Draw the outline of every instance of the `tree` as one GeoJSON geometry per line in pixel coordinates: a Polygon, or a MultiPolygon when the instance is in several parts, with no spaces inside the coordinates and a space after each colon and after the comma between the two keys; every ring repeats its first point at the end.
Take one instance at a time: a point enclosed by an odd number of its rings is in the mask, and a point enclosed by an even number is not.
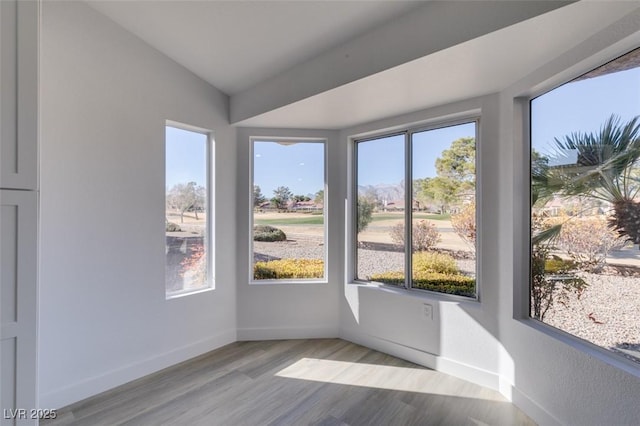
{"type": "Polygon", "coordinates": [[[167,200],[170,206],[178,210],[180,213],[181,224],[184,222],[184,213],[187,211],[194,211],[196,220],[198,217],[198,210],[204,209],[205,205],[206,196],[204,187],[199,185],[195,182],[192,181],[187,183],[179,183],[174,185],[167,193],[167,200]]]}
{"type": "Polygon", "coordinates": [[[363,196],[359,196],[358,198],[357,211],[357,232],[359,233],[363,231],[369,224],[372,220],[372,215],[375,205],[375,201],[363,196]]]}
{"type": "Polygon", "coordinates": [[[324,204],[324,189],[320,189],[322,190],[317,191],[314,198],[314,203],[319,204],[324,204]]]}
{"type": "Polygon", "coordinates": [[[293,194],[288,187],[280,186],[274,190],[273,189],[274,197],[270,200],[277,209],[286,209],[288,202],[292,199],[293,194]]]}
{"type": "Polygon", "coordinates": [[[420,198],[430,200],[439,205],[440,213],[444,213],[448,210],[450,205],[458,200],[458,194],[460,186],[452,179],[445,177],[438,176],[434,178],[427,178],[422,181],[420,193],[420,198]]]}
{"type": "Polygon", "coordinates": [[[294,202],[304,202],[309,201],[312,199],[308,196],[304,195],[295,195],[292,197],[294,202]]]}
{"type": "Polygon", "coordinates": [[[463,137],[452,142],[450,148],[442,152],[442,156],[436,160],[435,166],[438,176],[451,178],[454,181],[462,183],[474,183],[476,174],[475,165],[475,137],[463,137]]]}
{"type": "Polygon", "coordinates": [[[254,184],[253,189],[253,195],[254,207],[258,207],[267,201],[265,196],[262,194],[260,186],[254,184]]]}
{"type": "Polygon", "coordinates": [[[450,148],[443,151],[441,155],[435,162],[437,177],[413,180],[415,198],[422,204],[427,204],[431,202],[438,204],[442,213],[446,212],[452,204],[459,203],[461,194],[475,190],[475,137],[463,137],[452,142],[450,148]]]}
{"type": "Polygon", "coordinates": [[[391,200],[383,200],[379,192],[376,188],[372,187],[365,188],[363,196],[368,202],[372,203],[374,208],[380,209],[385,207],[385,202],[391,200]]]}
{"type": "Polygon", "coordinates": [[[581,196],[610,203],[613,213],[608,224],[618,232],[620,236],[636,244],[640,243],[640,202],[634,201],[640,192],[640,171],[638,167],[640,158],[640,116],[635,117],[626,123],[622,123],[619,117],[612,115],[601,127],[599,131],[594,133],[575,132],[560,138],[554,138],[558,158],[564,157],[573,152],[577,157],[574,165],[551,166],[547,163],[539,162],[532,167],[532,184],[533,202],[544,202],[551,196],[556,195],[566,198],[581,196]]]}

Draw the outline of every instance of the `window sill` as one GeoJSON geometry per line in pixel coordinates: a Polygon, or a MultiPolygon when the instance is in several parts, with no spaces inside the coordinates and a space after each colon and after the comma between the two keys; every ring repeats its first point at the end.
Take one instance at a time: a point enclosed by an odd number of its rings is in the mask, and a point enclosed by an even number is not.
{"type": "Polygon", "coordinates": [[[167,300],[178,299],[188,296],[204,293],[208,292],[212,292],[216,288],[213,286],[205,288],[196,290],[188,290],[165,295],[165,299],[167,300]]]}
{"type": "Polygon", "coordinates": [[[313,285],[317,284],[324,285],[328,284],[328,280],[323,279],[321,280],[307,280],[285,279],[280,279],[278,280],[269,280],[249,281],[249,285],[253,286],[270,285],[313,285]]]}
{"type": "Polygon", "coordinates": [[[471,306],[479,306],[480,302],[479,298],[471,298],[457,295],[435,292],[427,290],[415,289],[407,289],[403,287],[394,286],[381,283],[360,281],[354,281],[346,283],[349,286],[360,287],[370,289],[374,289],[377,291],[382,291],[388,293],[421,300],[462,303],[471,306]]]}

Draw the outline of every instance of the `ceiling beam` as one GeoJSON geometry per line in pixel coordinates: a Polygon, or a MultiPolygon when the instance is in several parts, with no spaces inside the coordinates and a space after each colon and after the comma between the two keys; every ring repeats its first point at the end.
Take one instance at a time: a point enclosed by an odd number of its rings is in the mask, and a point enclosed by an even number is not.
{"type": "Polygon", "coordinates": [[[272,78],[230,97],[230,118],[232,123],[236,123],[400,65],[432,54],[572,3],[571,1],[519,1],[515,2],[493,1],[431,1],[407,14],[402,16],[272,78]]]}

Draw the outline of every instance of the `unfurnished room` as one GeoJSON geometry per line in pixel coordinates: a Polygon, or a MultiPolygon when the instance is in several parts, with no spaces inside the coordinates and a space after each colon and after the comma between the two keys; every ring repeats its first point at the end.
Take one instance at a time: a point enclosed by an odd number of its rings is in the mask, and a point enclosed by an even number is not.
{"type": "Polygon", "coordinates": [[[412,1],[0,0],[0,379],[1,425],[595,425],[638,425],[640,416],[640,1],[412,1]]]}

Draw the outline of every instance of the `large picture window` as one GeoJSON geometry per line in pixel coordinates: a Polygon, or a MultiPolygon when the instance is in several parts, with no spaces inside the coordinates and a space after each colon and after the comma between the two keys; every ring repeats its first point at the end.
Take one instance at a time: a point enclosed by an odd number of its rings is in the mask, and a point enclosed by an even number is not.
{"type": "Polygon", "coordinates": [[[640,363],[640,190],[640,49],[631,52],[531,101],[531,260],[530,317],[640,363]]]}
{"type": "Polygon", "coordinates": [[[211,288],[213,280],[212,265],[210,253],[211,218],[210,185],[211,175],[210,168],[211,160],[209,135],[167,125],[165,137],[165,194],[165,221],[166,261],[165,270],[166,296],[171,297],[211,288]]]}
{"type": "Polygon", "coordinates": [[[356,141],[356,187],[354,228],[356,245],[355,278],[359,281],[376,282],[388,285],[432,291],[470,297],[476,297],[476,215],[475,210],[476,188],[476,144],[477,124],[476,121],[422,130],[412,130],[356,141]]]}
{"type": "Polygon", "coordinates": [[[282,139],[274,140],[254,139],[252,143],[253,164],[252,179],[252,233],[251,282],[311,282],[324,281],[326,276],[326,245],[325,142],[316,140],[282,139]]]}

